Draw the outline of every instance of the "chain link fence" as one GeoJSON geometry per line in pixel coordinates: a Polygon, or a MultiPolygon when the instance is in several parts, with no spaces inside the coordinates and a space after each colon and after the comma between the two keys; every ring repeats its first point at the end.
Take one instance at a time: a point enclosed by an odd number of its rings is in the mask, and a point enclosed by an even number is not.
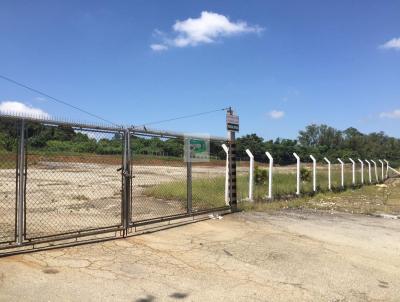
{"type": "Polygon", "coordinates": [[[15,241],[16,235],[16,222],[17,200],[17,164],[18,144],[17,139],[18,125],[16,121],[10,121],[0,120],[0,128],[8,131],[2,131],[2,136],[0,133],[0,218],[0,245],[9,243],[15,241]]]}
{"type": "Polygon", "coordinates": [[[226,206],[228,203],[228,199],[226,193],[226,181],[227,177],[226,170],[227,172],[226,160],[227,156],[222,147],[223,143],[227,144],[226,142],[220,141],[210,141],[210,157],[208,161],[200,162],[192,162],[192,211],[199,211],[226,206]]]}
{"type": "Polygon", "coordinates": [[[26,140],[27,152],[27,168],[25,210],[25,238],[29,240],[68,233],[112,227],[121,226],[121,167],[123,143],[120,132],[107,132],[88,129],[74,129],[70,127],[51,126],[38,123],[28,123],[26,140]],[[55,138],[54,140],[42,140],[45,135],[55,138]]]}
{"type": "Polygon", "coordinates": [[[229,210],[224,198],[225,168],[222,150],[220,145],[213,146],[211,161],[193,168],[184,158],[184,135],[175,135],[163,131],[163,135],[146,131],[137,132],[131,129],[86,125],[47,120],[0,115],[0,249],[45,243],[50,243],[55,240],[76,239],[81,236],[94,235],[111,232],[125,236],[130,232],[130,228],[140,224],[152,223],[156,220],[167,220],[195,215],[200,211],[229,210]]]}
{"type": "Polygon", "coordinates": [[[162,138],[157,136],[134,133],[131,136],[131,145],[132,155],[131,159],[132,181],[132,221],[137,222],[165,217],[178,215],[187,213],[187,166],[184,160],[184,139],[176,137],[162,138]],[[146,152],[146,150],[155,150],[161,150],[157,151],[146,152]]]}
{"type": "MultiPolygon", "coordinates": [[[[167,132],[95,126],[35,119],[30,119],[0,115],[0,249],[12,246],[26,245],[67,238],[75,238],[95,233],[118,232],[125,237],[129,228],[142,224],[222,210],[230,210],[230,201],[235,200],[236,192],[239,202],[249,198],[249,160],[236,162],[233,158],[230,167],[228,153],[231,145],[226,139],[211,137],[209,143],[209,161],[185,161],[185,135],[167,132]]],[[[282,167],[275,164],[273,170],[272,196],[277,199],[296,196],[296,165],[282,167]]],[[[269,165],[256,158],[253,180],[253,200],[258,201],[268,200],[269,165]]],[[[301,180],[301,194],[312,192],[312,167],[310,163],[302,163],[301,180]]],[[[319,163],[317,169],[317,191],[328,191],[327,163],[319,163]]],[[[385,201],[384,205],[389,207],[398,196],[383,185],[379,193],[385,201]]],[[[340,187],[340,165],[332,164],[331,177],[333,189],[340,187]]],[[[343,182],[347,188],[352,186],[352,165],[346,164],[343,182]]],[[[362,175],[357,167],[354,183],[360,184],[362,175]]],[[[363,174],[365,183],[369,182],[368,168],[365,164],[363,174]]],[[[387,168],[388,176],[398,176],[398,171],[387,168]]],[[[375,167],[371,166],[372,182],[376,182],[375,167]]],[[[378,177],[382,178],[380,164],[377,168],[378,177]]],[[[200,137],[194,137],[194,141],[200,142],[200,137]]]]}

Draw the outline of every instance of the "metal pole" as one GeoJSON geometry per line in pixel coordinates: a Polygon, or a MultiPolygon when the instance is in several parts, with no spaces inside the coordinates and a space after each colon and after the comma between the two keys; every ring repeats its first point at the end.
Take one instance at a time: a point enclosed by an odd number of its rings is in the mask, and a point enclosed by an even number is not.
{"type": "Polygon", "coordinates": [[[375,176],[377,184],[379,181],[378,175],[377,166],[376,162],[373,160],[370,161],[374,164],[375,176]]]}
{"type": "Polygon", "coordinates": [[[348,159],[352,162],[352,184],[354,187],[356,182],[355,179],[355,161],[351,158],[348,159]]]}
{"type": "Polygon", "coordinates": [[[246,152],[250,159],[249,176],[249,194],[248,199],[251,201],[253,201],[253,182],[254,164],[254,156],[249,149],[246,149],[246,152]]]}
{"type": "Polygon", "coordinates": [[[227,144],[222,144],[222,147],[226,154],[226,163],[225,180],[225,204],[228,205],[229,205],[229,148],[225,145],[227,144]]]}
{"type": "Polygon", "coordinates": [[[293,153],[293,156],[296,158],[297,162],[297,167],[296,171],[297,177],[297,183],[296,194],[299,195],[300,195],[300,157],[295,153],[293,153]]]}
{"type": "Polygon", "coordinates": [[[360,159],[357,160],[360,162],[361,166],[361,171],[360,169],[361,175],[361,183],[363,186],[364,182],[364,164],[362,160],[360,159]]]}
{"type": "Polygon", "coordinates": [[[336,159],[340,162],[341,166],[341,187],[344,188],[344,162],[339,158],[336,159]]]}
{"type": "Polygon", "coordinates": [[[366,160],[365,161],[367,162],[368,166],[369,183],[371,184],[372,182],[371,169],[371,165],[370,161],[366,160]]]}
{"type": "Polygon", "coordinates": [[[230,131],[230,137],[229,158],[229,193],[231,210],[234,212],[237,211],[237,193],[236,188],[237,190],[236,183],[236,150],[235,133],[234,131],[230,131]]]}
{"type": "Polygon", "coordinates": [[[389,163],[385,158],[384,161],[386,164],[386,174],[385,178],[387,179],[388,178],[389,168],[389,163]]]}
{"type": "Polygon", "coordinates": [[[272,155],[268,152],[266,152],[266,154],[269,160],[269,177],[268,198],[271,199],[272,199],[272,191],[273,173],[273,159],[272,155]]]}
{"type": "Polygon", "coordinates": [[[25,122],[22,118],[21,122],[19,151],[18,158],[19,162],[18,163],[18,199],[17,214],[18,212],[17,219],[17,244],[21,246],[23,242],[24,230],[24,219],[25,197],[25,166],[25,122]]]}
{"type": "Polygon", "coordinates": [[[314,156],[312,155],[310,155],[311,160],[312,158],[313,164],[313,191],[316,192],[316,175],[317,177],[316,172],[317,174],[316,167],[316,160],[314,156]]]}
{"type": "Polygon", "coordinates": [[[191,214],[192,212],[192,163],[190,158],[188,158],[187,165],[187,210],[188,214],[191,214]]]}
{"type": "Polygon", "coordinates": [[[131,171],[131,160],[130,155],[131,151],[130,140],[130,131],[125,129],[124,134],[124,145],[123,168],[123,181],[124,185],[123,204],[123,218],[122,222],[124,230],[124,236],[126,236],[131,220],[131,182],[132,178],[131,171]]]}
{"type": "Polygon", "coordinates": [[[325,156],[324,159],[328,164],[328,189],[331,190],[331,163],[325,156]]]}
{"type": "Polygon", "coordinates": [[[379,159],[379,161],[381,164],[381,179],[383,183],[384,180],[384,162],[383,161],[379,159]]]}

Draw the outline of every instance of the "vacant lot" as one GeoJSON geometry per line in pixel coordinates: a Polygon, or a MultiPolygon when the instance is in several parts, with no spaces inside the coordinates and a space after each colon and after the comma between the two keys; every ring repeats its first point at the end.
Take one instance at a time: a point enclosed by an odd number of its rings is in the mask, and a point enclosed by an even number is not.
{"type": "MultiPolygon", "coordinates": [[[[59,156],[31,154],[28,161],[26,193],[26,238],[31,239],[39,237],[83,230],[118,226],[121,222],[121,186],[122,179],[119,162],[121,158],[117,156],[59,156]]],[[[178,214],[187,213],[187,177],[186,162],[174,160],[163,160],[143,157],[133,163],[132,220],[137,221],[178,214]]],[[[193,165],[193,199],[192,203],[194,211],[225,206],[225,168],[223,162],[211,162],[208,166],[204,163],[193,165]]],[[[366,187],[362,190],[368,198],[357,198],[349,208],[350,203],[338,203],[337,200],[347,195],[326,194],[320,195],[310,203],[305,203],[309,207],[366,213],[385,212],[396,212],[399,206],[400,187],[397,193],[386,189],[375,192],[375,187],[366,187]]],[[[0,160],[0,214],[2,218],[0,222],[0,243],[14,241],[15,225],[16,186],[15,181],[15,157],[10,155],[1,155],[0,160]]],[[[274,193],[285,197],[294,193],[296,180],[294,167],[276,167],[274,177],[274,193]]],[[[248,167],[243,164],[238,169],[238,198],[243,201],[248,195],[248,167]]],[[[264,201],[260,207],[286,207],[280,203],[265,203],[268,185],[266,182],[255,185],[255,198],[259,201],[264,201]]],[[[327,190],[326,166],[320,166],[318,172],[318,184],[322,190],[327,190]]],[[[338,167],[334,166],[332,175],[333,183],[337,185],[339,177],[338,167]]],[[[302,189],[309,192],[311,188],[311,180],[302,181],[302,189]]],[[[349,171],[350,167],[346,167],[346,183],[350,181],[349,171]]],[[[304,200],[297,200],[289,203],[305,205],[304,200]]],[[[347,197],[353,197],[353,192],[349,191],[347,197]]]]}
{"type": "MultiPolygon", "coordinates": [[[[121,198],[122,179],[120,165],[113,164],[107,157],[107,164],[102,164],[103,157],[86,158],[82,159],[65,157],[54,162],[46,156],[34,158],[36,160],[28,165],[26,191],[26,238],[33,238],[87,229],[116,226],[121,224],[121,198]]],[[[145,165],[133,164],[132,169],[134,177],[132,195],[132,220],[137,221],[187,212],[186,192],[187,188],[186,179],[187,175],[185,163],[171,165],[168,161],[161,165],[159,161],[145,165]],[[175,189],[186,199],[177,199],[158,186],[167,182],[175,183],[175,189]],[[143,193],[150,188],[159,195],[156,198],[143,193]]],[[[15,164],[0,170],[0,214],[2,218],[0,222],[0,243],[14,240],[15,228],[16,182],[15,164]]],[[[224,167],[200,167],[193,169],[193,177],[209,180],[219,175],[224,175],[224,167]]],[[[220,198],[212,203],[193,202],[194,210],[225,205],[223,188],[219,194],[220,198]]]]}
{"type": "Polygon", "coordinates": [[[352,190],[352,189],[337,193],[331,192],[320,193],[313,196],[308,196],[294,199],[280,200],[273,202],[240,203],[240,207],[245,210],[265,211],[269,212],[281,209],[300,209],[323,210],[331,213],[340,212],[371,215],[379,216],[388,214],[396,217],[400,217],[400,178],[390,178],[382,184],[366,186],[352,190]]]}
{"type": "Polygon", "coordinates": [[[277,212],[272,215],[264,213],[240,213],[226,216],[221,220],[209,220],[149,234],[96,244],[16,256],[0,259],[0,301],[74,301],[78,298],[83,301],[286,301],[399,301],[400,295],[400,225],[399,220],[394,220],[347,214],[314,213],[307,211],[277,212]]]}

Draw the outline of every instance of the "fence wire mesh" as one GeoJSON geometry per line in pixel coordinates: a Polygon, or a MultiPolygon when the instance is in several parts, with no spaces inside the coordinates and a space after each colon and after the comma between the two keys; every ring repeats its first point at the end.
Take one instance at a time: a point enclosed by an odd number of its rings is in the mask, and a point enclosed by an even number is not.
{"type": "Polygon", "coordinates": [[[28,123],[27,128],[27,172],[25,210],[25,239],[30,239],[74,232],[119,226],[121,222],[121,167],[123,143],[120,132],[99,132],[92,130],[77,130],[70,127],[57,127],[36,123],[28,123]]]}
{"type": "Polygon", "coordinates": [[[220,143],[211,143],[211,161],[193,166],[184,159],[184,137],[179,134],[168,134],[169,138],[161,137],[155,132],[151,134],[137,133],[133,131],[128,134],[128,129],[79,124],[8,116],[0,116],[0,249],[65,239],[71,239],[87,235],[119,231],[122,236],[135,222],[152,223],[156,220],[193,215],[198,211],[219,209],[225,205],[225,155],[220,143]]]}
{"type": "Polygon", "coordinates": [[[14,121],[7,121],[0,119],[0,197],[0,244],[15,241],[16,207],[16,202],[17,186],[16,179],[17,155],[18,143],[17,139],[18,135],[18,124],[14,121]]]}
{"type": "Polygon", "coordinates": [[[132,221],[136,222],[187,213],[187,166],[184,160],[184,140],[181,138],[160,138],[155,136],[151,136],[132,133],[131,138],[131,144],[132,156],[131,160],[133,177],[132,182],[132,221]]]}
{"type": "Polygon", "coordinates": [[[228,202],[225,198],[226,170],[226,154],[222,147],[222,144],[227,142],[214,141],[210,141],[210,157],[209,161],[201,162],[192,162],[192,210],[193,212],[204,210],[221,207],[224,207],[228,202]]]}

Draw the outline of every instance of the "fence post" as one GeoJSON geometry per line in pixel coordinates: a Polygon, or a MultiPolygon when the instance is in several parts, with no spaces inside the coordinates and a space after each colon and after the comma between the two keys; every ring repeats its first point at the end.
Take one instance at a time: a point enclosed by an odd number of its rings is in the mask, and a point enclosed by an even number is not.
{"type": "Polygon", "coordinates": [[[387,179],[388,178],[389,168],[389,163],[385,158],[384,161],[386,164],[386,174],[385,178],[387,179]]]}
{"type": "Polygon", "coordinates": [[[24,235],[24,225],[25,225],[24,221],[25,199],[25,161],[26,163],[25,156],[26,156],[25,151],[25,121],[23,118],[21,121],[20,136],[20,140],[18,154],[18,188],[17,219],[17,244],[22,246],[24,235]]]}
{"type": "Polygon", "coordinates": [[[355,162],[352,158],[349,158],[349,159],[352,163],[352,185],[355,186],[355,162]]]}
{"type": "Polygon", "coordinates": [[[362,160],[360,159],[357,160],[360,162],[361,166],[361,172],[360,170],[361,174],[361,183],[363,186],[364,182],[364,164],[362,160]]]}
{"type": "Polygon", "coordinates": [[[376,162],[373,160],[370,161],[374,164],[375,176],[377,184],[379,181],[378,175],[377,166],[376,162]]]}
{"type": "Polygon", "coordinates": [[[324,159],[328,164],[328,189],[331,190],[331,163],[325,156],[324,159]]]}
{"type": "Polygon", "coordinates": [[[343,190],[344,187],[344,162],[339,158],[336,159],[340,162],[341,166],[341,186],[343,190]]]}
{"type": "Polygon", "coordinates": [[[269,160],[269,173],[268,196],[269,199],[272,199],[272,191],[273,173],[273,159],[272,155],[268,152],[266,152],[266,154],[269,160]]]}
{"type": "Polygon", "coordinates": [[[384,180],[384,163],[380,158],[379,161],[381,164],[381,177],[383,183],[384,180]]]}
{"type": "Polygon", "coordinates": [[[235,133],[234,131],[230,131],[230,146],[228,152],[229,150],[229,202],[231,209],[233,212],[237,211],[237,185],[236,164],[236,150],[235,133]]]}
{"type": "Polygon", "coordinates": [[[300,157],[295,153],[293,153],[293,156],[296,158],[297,162],[297,183],[296,194],[299,195],[300,195],[300,157]]]}
{"type": "Polygon", "coordinates": [[[371,184],[372,182],[371,169],[371,165],[370,161],[366,160],[365,161],[367,162],[368,166],[369,183],[371,184]]]}
{"type": "Polygon", "coordinates": [[[246,149],[246,152],[250,159],[249,176],[249,193],[248,197],[249,201],[253,201],[253,188],[254,180],[253,182],[254,164],[254,156],[249,149],[246,149]]]}
{"type": "Polygon", "coordinates": [[[124,236],[126,236],[131,220],[131,183],[132,179],[131,170],[131,155],[130,136],[130,132],[128,128],[124,132],[124,143],[123,166],[122,172],[123,176],[123,214],[122,220],[124,231],[124,236]]]}
{"type": "Polygon", "coordinates": [[[228,205],[229,205],[229,148],[225,145],[227,144],[222,144],[222,147],[226,154],[226,163],[225,180],[225,204],[228,205]]]}
{"type": "Polygon", "coordinates": [[[316,169],[316,160],[314,156],[312,155],[310,155],[311,160],[312,158],[313,164],[313,191],[316,192],[316,172],[317,174],[316,169]]]}
{"type": "MultiPolygon", "coordinates": [[[[187,159],[187,213],[190,214],[192,213],[192,165],[191,156],[189,153],[189,157],[187,159]]],[[[191,151],[192,150],[188,151],[191,152],[191,151]]]]}

